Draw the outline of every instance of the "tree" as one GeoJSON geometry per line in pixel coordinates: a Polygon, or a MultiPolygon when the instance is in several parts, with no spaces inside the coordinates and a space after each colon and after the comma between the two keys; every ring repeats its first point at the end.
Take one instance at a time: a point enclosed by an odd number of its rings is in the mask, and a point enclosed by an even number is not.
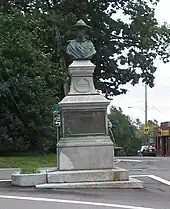
{"type": "Polygon", "coordinates": [[[96,88],[101,90],[108,95],[117,95],[121,93],[125,93],[127,91],[121,86],[129,82],[133,85],[138,83],[140,79],[151,87],[154,87],[154,73],[156,70],[154,63],[155,58],[160,57],[165,62],[167,62],[169,58],[169,53],[168,48],[170,40],[170,30],[168,25],[159,26],[157,21],[155,18],[155,8],[159,1],[157,0],[113,0],[109,0],[105,1],[101,0],[96,1],[92,0],[27,0],[23,1],[19,0],[15,0],[18,6],[20,4],[24,11],[31,11],[34,9],[41,9],[41,11],[47,14],[54,12],[56,16],[63,20],[61,29],[60,27],[62,38],[73,22],[73,21],[82,18],[94,28],[94,33],[93,40],[97,49],[97,53],[93,61],[96,65],[94,76],[94,80],[96,85],[96,88]],[[128,21],[124,21],[116,16],[124,15],[128,21]],[[68,16],[72,18],[67,18],[68,16]]]}
{"type": "Polygon", "coordinates": [[[3,152],[36,150],[43,151],[48,150],[52,144],[55,144],[55,134],[52,128],[52,107],[55,102],[59,101],[59,96],[61,93],[61,83],[63,83],[64,75],[60,68],[59,62],[56,58],[54,63],[53,58],[53,54],[45,51],[45,44],[49,38],[46,34],[50,35],[51,31],[47,26],[48,16],[44,15],[37,11],[31,13],[23,14],[20,10],[14,9],[10,9],[8,12],[1,8],[0,15],[0,113],[1,117],[0,118],[0,151],[3,152]]]}
{"type": "Polygon", "coordinates": [[[138,129],[137,133],[138,137],[140,137],[143,141],[143,143],[146,139],[145,136],[146,138],[145,134],[147,135],[147,139],[146,143],[151,144],[153,143],[153,129],[156,125],[158,128],[158,121],[156,119],[152,120],[148,120],[147,124],[148,130],[149,131],[145,133],[144,131],[145,127],[145,124],[141,123],[139,119],[136,119],[135,124],[137,125],[138,129]]]}
{"type": "Polygon", "coordinates": [[[157,0],[144,1],[128,0],[110,0],[106,1],[100,0],[96,1],[92,0],[14,0],[8,1],[1,0],[0,19],[0,98],[1,101],[0,110],[1,115],[0,122],[1,145],[3,144],[4,150],[8,147],[15,150],[42,149],[46,148],[51,141],[52,132],[51,127],[52,113],[51,109],[54,103],[64,97],[61,86],[64,82],[66,77],[68,63],[65,53],[66,42],[67,38],[66,33],[70,27],[80,18],[93,27],[94,31],[92,38],[96,48],[97,53],[92,60],[96,66],[94,74],[95,87],[108,95],[116,95],[127,92],[122,86],[128,82],[134,85],[139,82],[140,78],[151,87],[153,86],[155,68],[153,60],[157,57],[161,57],[164,62],[167,62],[169,57],[168,49],[170,38],[170,31],[167,25],[159,26],[154,16],[154,10],[157,0]],[[129,18],[128,23],[116,18],[116,14],[120,11],[129,18]]]}
{"type": "Polygon", "coordinates": [[[135,122],[130,119],[130,117],[124,114],[123,113],[121,109],[121,108],[116,109],[118,108],[112,106],[110,109],[110,113],[109,116],[108,116],[113,126],[113,131],[117,145],[122,147],[122,152],[127,155],[131,154],[135,154],[137,150],[140,147],[141,143],[141,137],[137,134],[138,132],[138,128],[135,124],[135,122]]]}

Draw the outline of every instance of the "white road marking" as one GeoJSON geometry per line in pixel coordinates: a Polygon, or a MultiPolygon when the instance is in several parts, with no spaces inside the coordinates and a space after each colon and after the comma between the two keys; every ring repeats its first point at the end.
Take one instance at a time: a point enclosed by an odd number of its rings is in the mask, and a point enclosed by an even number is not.
{"type": "Polygon", "coordinates": [[[11,182],[11,179],[3,179],[5,180],[0,180],[0,182],[11,182]]]}
{"type": "Polygon", "coordinates": [[[137,169],[129,169],[129,171],[145,171],[145,169],[139,169],[135,168],[137,169]]]}
{"type": "Polygon", "coordinates": [[[73,204],[84,205],[106,207],[114,208],[129,209],[153,209],[155,208],[141,207],[136,206],[122,205],[118,204],[104,203],[95,202],[79,201],[72,200],[56,199],[42,198],[34,197],[14,196],[10,196],[0,195],[0,199],[6,199],[23,200],[33,201],[48,202],[58,203],[73,204]]]}
{"type": "Polygon", "coordinates": [[[21,170],[18,168],[0,168],[0,171],[12,171],[15,170],[13,171],[17,170],[21,170]]]}
{"type": "Polygon", "coordinates": [[[129,177],[133,178],[142,177],[150,177],[150,175],[147,175],[143,174],[145,175],[130,175],[129,177]]]}
{"type": "Polygon", "coordinates": [[[132,159],[119,159],[121,163],[122,162],[144,162],[144,160],[140,160],[132,159]]]}
{"type": "Polygon", "coordinates": [[[153,175],[132,175],[129,177],[136,178],[140,177],[138,178],[143,177],[147,177],[162,183],[166,185],[170,186],[170,181],[164,179],[160,177],[153,175]]]}
{"type": "Polygon", "coordinates": [[[115,159],[114,162],[116,164],[120,163],[122,161],[119,159],[115,159]]]}
{"type": "Polygon", "coordinates": [[[138,159],[125,158],[121,158],[117,159],[121,161],[118,162],[154,162],[158,161],[158,160],[154,158],[155,159],[148,159],[139,157],[138,159]]]}
{"type": "Polygon", "coordinates": [[[170,181],[164,179],[160,177],[154,175],[150,175],[150,179],[151,178],[164,184],[170,186],[170,181]]]}

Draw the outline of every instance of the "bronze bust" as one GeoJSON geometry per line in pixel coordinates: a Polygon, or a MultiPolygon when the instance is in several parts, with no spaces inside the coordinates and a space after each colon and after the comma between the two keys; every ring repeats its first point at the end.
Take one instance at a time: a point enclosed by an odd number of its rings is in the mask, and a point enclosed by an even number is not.
{"type": "Polygon", "coordinates": [[[69,43],[67,47],[66,53],[70,56],[72,60],[90,60],[96,52],[95,48],[93,44],[89,39],[89,35],[92,30],[92,28],[86,24],[83,20],[79,20],[70,30],[74,32],[75,36],[76,36],[75,39],[68,41],[69,43]]]}

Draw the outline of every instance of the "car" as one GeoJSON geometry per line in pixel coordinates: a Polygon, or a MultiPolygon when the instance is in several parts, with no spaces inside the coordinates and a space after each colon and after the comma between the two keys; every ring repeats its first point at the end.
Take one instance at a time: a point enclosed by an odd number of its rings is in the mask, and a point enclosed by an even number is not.
{"type": "Polygon", "coordinates": [[[142,146],[140,150],[137,151],[137,156],[152,156],[156,157],[156,149],[152,146],[142,146]]]}

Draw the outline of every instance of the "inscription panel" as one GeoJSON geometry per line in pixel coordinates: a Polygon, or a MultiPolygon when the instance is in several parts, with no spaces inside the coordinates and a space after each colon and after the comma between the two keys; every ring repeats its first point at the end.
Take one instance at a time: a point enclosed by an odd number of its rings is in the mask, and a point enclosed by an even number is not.
{"type": "Polygon", "coordinates": [[[75,83],[74,87],[75,91],[79,93],[86,93],[90,91],[90,83],[88,79],[82,78],[80,79],[79,79],[76,81],[75,81],[74,85],[75,83]]]}
{"type": "Polygon", "coordinates": [[[70,111],[64,113],[64,137],[81,135],[100,134],[104,134],[106,133],[106,129],[105,112],[103,111],[70,111]]]}

